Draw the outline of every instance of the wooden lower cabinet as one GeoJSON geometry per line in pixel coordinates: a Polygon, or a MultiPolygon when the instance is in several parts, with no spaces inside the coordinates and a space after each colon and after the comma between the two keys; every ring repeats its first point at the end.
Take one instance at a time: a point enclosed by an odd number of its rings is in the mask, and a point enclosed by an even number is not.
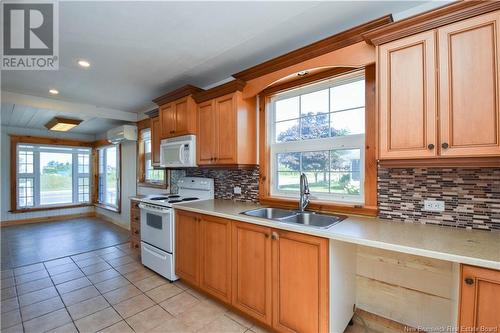
{"type": "Polygon", "coordinates": [[[231,221],[224,219],[208,216],[202,216],[200,223],[200,255],[201,259],[200,266],[200,287],[207,292],[225,302],[231,303],[231,221]]]}
{"type": "Polygon", "coordinates": [[[460,332],[486,332],[486,330],[480,330],[490,328],[496,331],[500,329],[500,271],[476,267],[472,266],[462,265],[460,301],[459,322],[460,332]]]}
{"type": "Polygon", "coordinates": [[[139,201],[134,200],[130,200],[130,247],[132,248],[136,248],[140,250],[140,214],[139,201]]]}
{"type": "Polygon", "coordinates": [[[182,279],[198,287],[200,279],[200,267],[199,269],[200,256],[199,235],[200,231],[199,224],[201,219],[198,214],[186,212],[177,212],[175,220],[175,251],[176,255],[175,264],[175,268],[176,274],[182,279]]]}
{"type": "Polygon", "coordinates": [[[232,305],[241,311],[265,324],[271,326],[272,312],[272,283],[271,279],[272,263],[271,240],[270,236],[272,232],[270,228],[254,225],[247,223],[233,222],[232,233],[232,274],[233,288],[232,305]]]}
{"type": "Polygon", "coordinates": [[[329,302],[328,239],[310,236],[293,232],[281,231],[273,231],[272,236],[273,267],[272,271],[273,279],[272,285],[273,293],[273,327],[281,332],[329,332],[329,302]]]}
{"type": "Polygon", "coordinates": [[[259,322],[279,332],[295,332],[308,333],[329,332],[329,241],[323,238],[279,230],[257,225],[183,211],[176,210],[176,273],[181,279],[213,296],[259,322]]]}

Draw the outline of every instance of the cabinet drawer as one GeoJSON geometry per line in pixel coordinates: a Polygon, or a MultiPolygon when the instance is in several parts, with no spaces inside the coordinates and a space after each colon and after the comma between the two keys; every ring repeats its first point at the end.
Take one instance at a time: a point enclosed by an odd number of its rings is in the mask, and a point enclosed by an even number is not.
{"type": "Polygon", "coordinates": [[[131,200],[131,209],[134,209],[139,210],[139,204],[140,202],[135,200],[131,200]]]}
{"type": "Polygon", "coordinates": [[[136,223],[132,223],[131,225],[131,229],[130,230],[131,236],[136,236],[140,238],[140,225],[136,223]]]}

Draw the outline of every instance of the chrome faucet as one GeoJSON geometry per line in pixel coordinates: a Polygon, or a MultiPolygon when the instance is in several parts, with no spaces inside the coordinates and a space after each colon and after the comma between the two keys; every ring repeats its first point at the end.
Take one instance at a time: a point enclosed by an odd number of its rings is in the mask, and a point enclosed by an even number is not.
{"type": "Polygon", "coordinates": [[[301,173],[300,176],[300,191],[299,208],[299,212],[303,212],[309,203],[310,192],[307,178],[305,174],[306,173],[301,173]]]}

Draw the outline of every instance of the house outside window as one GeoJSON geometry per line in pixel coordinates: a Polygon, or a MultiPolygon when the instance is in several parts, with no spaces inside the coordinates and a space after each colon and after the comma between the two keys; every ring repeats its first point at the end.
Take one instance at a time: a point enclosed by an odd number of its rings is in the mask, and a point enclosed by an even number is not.
{"type": "Polygon", "coordinates": [[[143,157],[144,165],[144,182],[155,185],[165,185],[165,170],[161,169],[154,169],[152,163],[152,152],[151,133],[151,129],[145,129],[141,131],[141,139],[143,145],[144,159],[143,157]]]}

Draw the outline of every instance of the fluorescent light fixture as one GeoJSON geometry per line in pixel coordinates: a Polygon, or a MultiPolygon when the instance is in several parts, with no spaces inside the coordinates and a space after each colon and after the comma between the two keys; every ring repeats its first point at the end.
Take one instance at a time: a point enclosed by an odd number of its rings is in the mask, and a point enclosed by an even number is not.
{"type": "Polygon", "coordinates": [[[77,126],[82,122],[82,120],[74,119],[69,119],[65,118],[55,117],[46,124],[45,123],[45,127],[49,130],[54,131],[68,131],[77,126]]]}
{"type": "Polygon", "coordinates": [[[81,59],[77,61],[78,65],[82,67],[86,68],[90,67],[90,63],[87,60],[81,59]]]}
{"type": "Polygon", "coordinates": [[[50,89],[49,92],[50,94],[55,95],[59,94],[59,91],[55,89],[50,89]]]}

